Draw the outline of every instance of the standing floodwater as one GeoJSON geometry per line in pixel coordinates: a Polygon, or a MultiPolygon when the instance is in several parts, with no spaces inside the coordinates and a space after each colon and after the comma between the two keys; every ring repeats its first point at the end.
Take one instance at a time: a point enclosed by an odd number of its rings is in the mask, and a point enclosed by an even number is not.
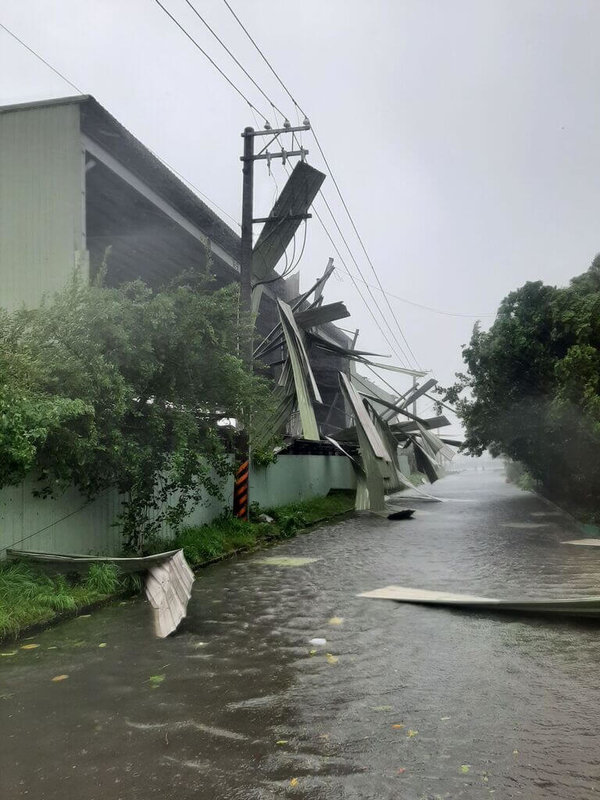
{"type": "Polygon", "coordinates": [[[395,522],[364,516],[299,537],[284,544],[203,570],[199,575],[187,619],[176,636],[162,641],[152,637],[149,609],[141,601],[111,607],[0,650],[0,797],[36,800],[171,800],[246,800],[278,797],[338,799],[504,798],[588,800],[600,793],[600,744],[597,733],[600,714],[600,623],[468,613],[357,598],[357,593],[391,583],[492,596],[548,596],[600,594],[600,549],[560,545],[561,540],[582,537],[575,525],[540,498],[507,485],[500,473],[482,472],[450,476],[433,487],[444,503],[418,503],[415,520],[395,522]]]}

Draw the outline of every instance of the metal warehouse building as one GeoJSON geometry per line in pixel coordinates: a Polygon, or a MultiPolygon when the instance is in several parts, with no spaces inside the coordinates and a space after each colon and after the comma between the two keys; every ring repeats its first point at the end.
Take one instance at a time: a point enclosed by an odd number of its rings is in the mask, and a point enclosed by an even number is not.
{"type": "MultiPolygon", "coordinates": [[[[204,268],[209,251],[217,286],[239,280],[240,237],[91,96],[82,96],[0,107],[0,306],[10,310],[38,305],[43,297],[63,288],[77,268],[88,280],[94,277],[108,253],[106,281],[110,286],[138,278],[157,288],[190,266],[204,268]]],[[[349,371],[346,360],[332,356],[325,361],[321,359],[315,374],[325,404],[316,413],[326,434],[345,426],[347,420],[335,376],[338,370],[349,371]]],[[[262,296],[257,323],[258,332],[265,334],[277,323],[276,297],[291,301],[298,293],[297,278],[267,284],[262,296]]],[[[351,346],[348,337],[331,323],[319,327],[319,334],[344,347],[351,346]]]]}

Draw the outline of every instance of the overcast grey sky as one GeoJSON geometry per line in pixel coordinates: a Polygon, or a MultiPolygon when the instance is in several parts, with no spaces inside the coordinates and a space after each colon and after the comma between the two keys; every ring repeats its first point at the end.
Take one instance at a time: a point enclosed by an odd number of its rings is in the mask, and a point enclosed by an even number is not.
{"type": "MultiPolygon", "coordinates": [[[[480,315],[493,313],[507,292],[532,279],[560,285],[585,270],[600,247],[600,102],[599,1],[588,0],[305,0],[301,4],[285,0],[230,0],[313,123],[383,285],[388,292],[416,303],[459,314],[480,315]]],[[[241,212],[240,131],[256,123],[249,108],[152,0],[0,0],[0,20],[85,91],[91,94],[145,144],[163,157],[237,220],[241,212]]],[[[474,318],[432,313],[389,297],[405,335],[420,364],[446,384],[461,366],[460,345],[469,340],[474,318]]],[[[1,104],[73,94],[72,90],[0,29],[0,100],[1,104]]],[[[196,6],[274,101],[296,122],[294,107],[261,60],[221,0],[193,0],[196,6]]],[[[325,294],[329,301],[344,299],[353,316],[347,327],[359,328],[361,349],[391,352],[337,258],[338,269],[325,294]]],[[[270,108],[182,0],[162,0],[259,108],[276,123],[270,108]]],[[[300,271],[304,288],[322,271],[333,248],[313,218],[300,271]]],[[[376,281],[337,200],[330,178],[323,187],[369,284],[376,281]]],[[[268,212],[277,186],[262,163],[257,169],[257,214],[268,212]]],[[[379,321],[386,316],[399,335],[378,289],[377,306],[366,296],[379,321]]],[[[323,167],[311,134],[303,136],[313,165],[323,167]]],[[[357,274],[330,219],[326,221],[347,264],[357,274]]],[[[273,171],[280,188],[286,178],[278,166],[273,171]]],[[[408,385],[408,378],[394,379],[400,389],[408,385]]],[[[486,326],[494,317],[481,316],[486,326]]]]}

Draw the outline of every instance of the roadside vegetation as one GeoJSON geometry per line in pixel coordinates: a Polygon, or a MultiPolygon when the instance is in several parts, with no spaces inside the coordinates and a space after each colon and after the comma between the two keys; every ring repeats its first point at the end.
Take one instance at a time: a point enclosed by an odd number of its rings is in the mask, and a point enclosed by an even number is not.
{"type": "MultiPolygon", "coordinates": [[[[0,639],[17,636],[31,626],[48,624],[66,615],[72,616],[89,606],[108,600],[121,593],[139,591],[143,583],[137,575],[121,575],[117,567],[109,564],[92,565],[85,576],[54,576],[36,567],[19,561],[0,563],[0,639]]],[[[303,529],[354,510],[354,491],[335,491],[326,496],[265,511],[253,507],[251,521],[246,523],[229,516],[220,517],[207,525],[183,528],[172,541],[152,537],[144,548],[147,554],[182,548],[189,564],[194,567],[240,552],[256,549],[293,536],[303,529]],[[264,522],[257,519],[263,513],[272,518],[274,522],[264,522]]]]}
{"type": "Polygon", "coordinates": [[[239,314],[237,285],[215,290],[210,275],[190,273],[158,291],[138,281],[113,288],[102,286],[102,276],[91,286],[76,276],[68,287],[34,310],[0,311],[0,487],[19,484],[28,474],[37,477],[36,494],[43,497],[61,494],[67,487],[76,486],[89,500],[113,488],[126,498],[120,523],[128,550],[138,553],[165,520],[175,531],[181,524],[190,505],[204,502],[209,496],[220,498],[222,479],[233,470],[229,456],[234,445],[216,422],[233,418],[244,423],[267,412],[274,401],[268,381],[248,372],[237,353],[238,342],[249,334],[250,320],[239,314]]]}
{"type": "Polygon", "coordinates": [[[529,477],[521,477],[529,486],[535,485],[574,513],[592,521],[600,518],[600,333],[600,255],[586,272],[572,279],[568,287],[559,288],[532,281],[508,295],[501,303],[494,324],[485,332],[476,323],[470,343],[462,349],[467,371],[458,375],[455,385],[444,391],[446,400],[456,405],[466,429],[464,451],[477,456],[488,448],[492,455],[504,455],[521,464],[529,477]]]}
{"type": "Polygon", "coordinates": [[[108,599],[116,594],[132,589],[131,576],[122,577],[114,565],[93,565],[86,576],[80,577],[74,576],[52,575],[40,569],[18,561],[0,563],[0,639],[17,635],[28,627],[45,624],[64,615],[74,615],[86,607],[108,599]]]}
{"type": "Polygon", "coordinates": [[[225,557],[234,553],[258,548],[293,536],[303,529],[345,513],[351,512],[354,507],[354,491],[335,491],[326,496],[266,510],[251,508],[251,517],[249,522],[243,522],[229,515],[220,517],[205,525],[183,528],[173,540],[153,540],[151,549],[152,553],[175,548],[182,548],[187,561],[193,568],[207,562],[225,557]],[[260,521],[262,515],[272,518],[272,522],[260,521]]]}

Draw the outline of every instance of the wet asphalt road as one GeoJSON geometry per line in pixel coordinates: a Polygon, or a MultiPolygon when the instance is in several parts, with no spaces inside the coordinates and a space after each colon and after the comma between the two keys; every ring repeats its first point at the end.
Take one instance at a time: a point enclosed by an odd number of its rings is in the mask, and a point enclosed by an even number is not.
{"type": "Polygon", "coordinates": [[[600,623],[460,612],[357,598],[357,592],[392,584],[496,596],[600,594],[600,549],[560,545],[561,540],[582,537],[575,525],[546,501],[507,485],[500,473],[478,472],[449,476],[432,488],[444,503],[418,503],[415,520],[394,523],[370,516],[350,519],[274,547],[208,568],[199,574],[187,619],[178,634],[163,641],[152,638],[149,607],[139,601],[110,607],[0,650],[0,671],[0,798],[38,800],[216,800],[288,798],[337,799],[505,798],[587,800],[600,794],[600,623]],[[307,557],[319,560],[296,567],[259,563],[272,556],[307,557]],[[324,647],[309,644],[315,636],[328,640],[324,647]]]}

